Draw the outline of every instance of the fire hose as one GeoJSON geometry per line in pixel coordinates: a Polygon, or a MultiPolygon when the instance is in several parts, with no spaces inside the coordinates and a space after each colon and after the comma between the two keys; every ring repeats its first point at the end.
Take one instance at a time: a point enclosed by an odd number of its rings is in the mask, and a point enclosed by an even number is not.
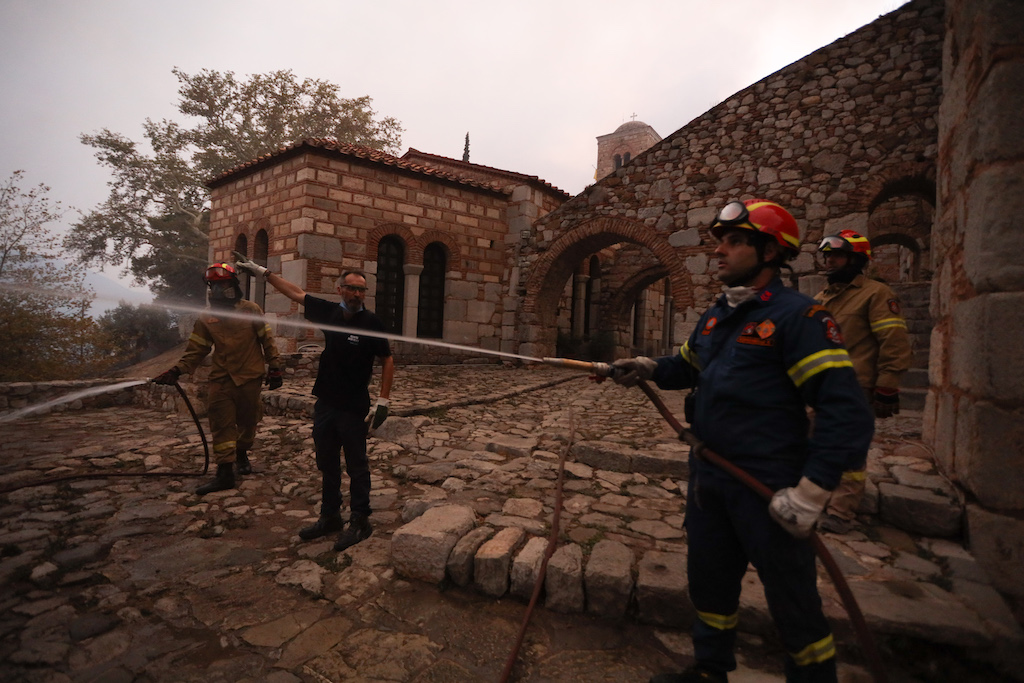
{"type": "MultiPolygon", "coordinates": [[[[878,683],[887,683],[888,679],[873,637],[860,608],[846,580],[831,553],[817,534],[812,531],[809,539],[831,580],[846,610],[874,680],[878,683]]],[[[647,382],[640,380],[637,385],[651,401],[662,416],[676,432],[681,440],[689,445],[693,455],[725,471],[766,500],[770,500],[775,492],[748,473],[708,448],[674,416],[662,400],[647,382]]],[[[614,369],[608,364],[557,358],[543,358],[545,364],[591,372],[600,378],[611,377],[614,369]]]]}
{"type": "Polygon", "coordinates": [[[199,432],[204,448],[204,465],[202,471],[197,474],[189,472],[122,472],[88,473],[74,474],[23,483],[0,489],[0,495],[22,489],[84,479],[103,479],[113,477],[182,477],[203,476],[209,471],[210,453],[208,441],[198,416],[187,394],[176,380],[173,385],[183,400],[199,432]]]}

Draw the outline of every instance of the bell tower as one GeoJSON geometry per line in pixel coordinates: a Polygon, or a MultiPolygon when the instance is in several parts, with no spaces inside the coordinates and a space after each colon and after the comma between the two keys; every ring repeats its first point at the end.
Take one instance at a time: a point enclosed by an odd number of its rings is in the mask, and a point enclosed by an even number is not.
{"type": "Polygon", "coordinates": [[[597,137],[598,145],[598,156],[595,180],[601,179],[629,163],[630,160],[662,139],[652,127],[641,121],[637,121],[634,114],[632,120],[622,124],[612,133],[597,137]]]}

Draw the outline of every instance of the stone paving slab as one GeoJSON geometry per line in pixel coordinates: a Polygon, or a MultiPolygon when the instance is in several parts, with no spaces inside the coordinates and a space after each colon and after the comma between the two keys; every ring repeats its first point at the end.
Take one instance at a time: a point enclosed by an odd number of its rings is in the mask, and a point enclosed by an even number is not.
{"type": "MultiPolygon", "coordinates": [[[[510,591],[523,547],[542,551],[551,528],[559,454],[569,451],[558,548],[575,548],[561,576],[567,596],[579,586],[585,604],[573,603],[565,615],[539,605],[516,670],[519,680],[638,680],[688,664],[693,652],[679,626],[650,625],[657,613],[685,622],[685,468],[641,467],[654,454],[662,462],[682,462],[687,451],[642,394],[548,368],[469,367],[399,368],[392,397],[393,415],[370,442],[375,534],[343,554],[333,553],[331,537],[303,544],[295,533],[316,517],[320,482],[313,459],[307,383],[289,383],[281,393],[295,406],[264,418],[253,454],[254,472],[235,489],[199,498],[193,494],[202,465],[202,444],[188,414],[131,406],[43,415],[3,425],[0,435],[0,488],[80,473],[94,477],[20,488],[0,496],[0,676],[5,680],[147,680],[151,681],[496,680],[521,619],[537,558],[524,556],[517,591],[496,599],[450,577],[452,552],[472,529],[519,530],[526,535],[508,565],[510,591]],[[607,578],[637,580],[622,616],[591,616],[586,586],[590,562],[609,546],[627,549],[635,560],[607,578]],[[587,463],[572,456],[584,442],[622,457],[587,463]],[[429,542],[408,533],[432,519],[440,529],[429,542]],[[656,559],[678,579],[667,584],[650,572],[656,559]],[[670,606],[651,599],[667,586],[675,591],[670,606]],[[421,579],[413,557],[429,556],[421,579]],[[142,471],[161,476],[114,476],[142,471]]],[[[902,417],[879,434],[868,463],[876,507],[868,500],[856,532],[824,537],[863,602],[895,680],[1005,680],[1023,639],[1012,611],[956,537],[935,538],[887,525],[878,515],[884,484],[944,490],[924,449],[912,447],[919,421],[902,417]]],[[[738,680],[781,680],[776,641],[755,573],[744,582],[738,680]]],[[[842,672],[853,681],[864,669],[836,592],[822,575],[821,592],[839,641],[842,672]]],[[[663,393],[671,409],[681,414],[681,392],[663,393]]],[[[475,559],[476,550],[465,550],[462,564],[475,559]]]]}

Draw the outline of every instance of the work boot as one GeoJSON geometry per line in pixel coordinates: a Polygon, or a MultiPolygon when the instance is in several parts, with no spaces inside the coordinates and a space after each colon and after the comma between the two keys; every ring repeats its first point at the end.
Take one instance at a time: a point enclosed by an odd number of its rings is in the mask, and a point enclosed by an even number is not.
{"type": "Polygon", "coordinates": [[[340,530],[343,526],[343,522],[340,513],[335,513],[326,517],[322,516],[312,525],[301,529],[298,534],[302,540],[311,540],[322,537],[340,530]]]}
{"type": "Polygon", "coordinates": [[[217,464],[217,470],[214,479],[210,482],[197,488],[196,495],[203,495],[214,492],[231,489],[235,488],[235,480],[232,463],[217,464]]]}
{"type": "Polygon", "coordinates": [[[728,683],[728,679],[727,674],[720,672],[708,669],[699,664],[687,668],[683,672],[676,674],[663,674],[657,675],[649,679],[649,683],[728,683]]]}
{"type": "Polygon", "coordinates": [[[338,538],[334,546],[334,550],[340,552],[370,537],[372,533],[372,527],[367,517],[359,515],[351,518],[347,528],[339,534],[338,538]]]}
{"type": "Polygon", "coordinates": [[[252,473],[252,469],[246,450],[238,450],[236,453],[236,459],[235,463],[237,467],[237,473],[240,475],[248,475],[252,473]]]}

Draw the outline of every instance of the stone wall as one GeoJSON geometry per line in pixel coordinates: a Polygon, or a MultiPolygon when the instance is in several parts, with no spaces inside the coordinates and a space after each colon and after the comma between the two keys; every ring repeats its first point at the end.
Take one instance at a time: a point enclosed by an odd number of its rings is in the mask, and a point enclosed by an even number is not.
{"type": "Polygon", "coordinates": [[[719,207],[732,198],[760,197],[774,200],[791,210],[800,225],[804,248],[794,265],[798,275],[815,272],[814,248],[822,236],[850,226],[871,235],[871,212],[890,196],[910,193],[934,202],[933,178],[938,145],[936,121],[941,93],[943,13],[942,0],[916,0],[739,92],[658,143],[625,166],[536,223],[536,237],[522,255],[531,265],[525,288],[521,327],[525,353],[545,356],[550,345],[549,314],[562,283],[565,259],[578,259],[589,247],[602,248],[610,242],[631,241],[649,246],[668,271],[676,313],[675,336],[682,339],[718,289],[705,264],[713,248],[706,229],[719,207]]]}
{"type": "Polygon", "coordinates": [[[934,233],[935,279],[932,291],[932,315],[936,321],[931,341],[930,392],[926,408],[924,433],[943,469],[968,490],[977,503],[967,508],[971,548],[1002,590],[1024,597],[1024,521],[1024,361],[1014,348],[1024,334],[1024,269],[1021,258],[1024,236],[1015,208],[1024,194],[1024,127],[1020,124],[1024,102],[1024,4],[1007,0],[949,0],[943,80],[944,95],[940,115],[939,205],[934,233]]]}

